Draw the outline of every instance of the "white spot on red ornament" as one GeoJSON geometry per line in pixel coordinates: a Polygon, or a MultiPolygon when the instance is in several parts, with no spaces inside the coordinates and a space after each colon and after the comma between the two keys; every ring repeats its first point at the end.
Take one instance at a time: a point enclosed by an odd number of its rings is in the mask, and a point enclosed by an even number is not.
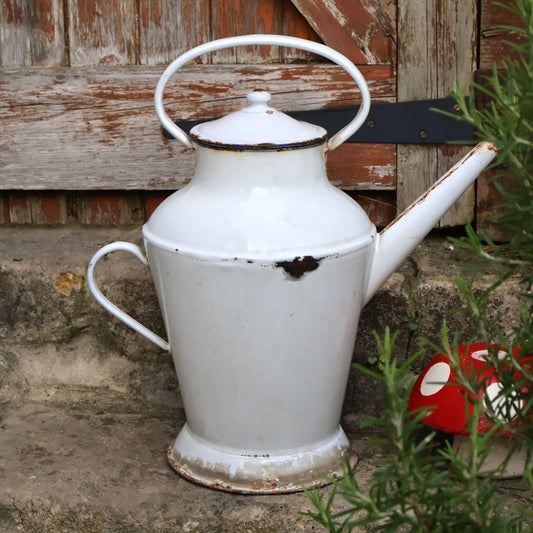
{"type": "Polygon", "coordinates": [[[430,396],[435,394],[441,390],[445,385],[447,383],[451,373],[451,369],[449,364],[444,362],[438,362],[429,368],[423,379],[420,387],[420,391],[423,396],[430,396]]]}

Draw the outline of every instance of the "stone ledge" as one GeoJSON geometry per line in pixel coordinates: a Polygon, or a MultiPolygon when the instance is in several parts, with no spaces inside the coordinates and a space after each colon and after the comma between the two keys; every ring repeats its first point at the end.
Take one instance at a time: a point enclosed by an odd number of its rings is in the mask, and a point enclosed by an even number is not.
{"type": "MultiPolygon", "coordinates": [[[[171,358],[111,316],[95,302],[85,284],[86,265],[93,253],[109,241],[124,240],[140,243],[140,227],[128,229],[82,228],[41,229],[29,228],[1,228],[0,247],[0,450],[0,530],[7,532],[43,533],[60,531],[115,532],[287,532],[323,530],[298,512],[311,508],[304,494],[268,496],[243,496],[208,490],[181,479],[167,466],[164,453],[185,420],[171,358]]],[[[434,236],[427,238],[406,263],[393,275],[363,311],[353,359],[365,365],[376,352],[371,330],[382,332],[387,324],[400,331],[396,350],[400,359],[420,346],[422,336],[435,337],[447,312],[461,303],[449,279],[471,260],[444,239],[434,236]],[[417,320],[414,334],[408,326],[408,320],[417,320]]],[[[108,297],[161,334],[161,320],[149,273],[135,258],[115,254],[102,264],[99,273],[108,297]]],[[[380,414],[380,389],[365,376],[353,371],[346,391],[343,422],[352,429],[349,435],[360,457],[358,476],[364,486],[373,471],[372,460],[381,452],[368,442],[372,434],[357,429],[363,414],[380,414]]],[[[503,309],[506,328],[516,319],[518,280],[514,279],[494,295],[493,310],[503,309]]],[[[448,316],[451,331],[464,325],[460,316],[448,316]]],[[[480,288],[495,280],[489,270],[479,277],[480,288]]]]}
{"type": "MultiPolygon", "coordinates": [[[[0,369],[0,400],[10,402],[79,400],[91,389],[107,389],[124,397],[174,408],[182,407],[171,357],[113,317],[98,305],[88,290],[85,279],[86,266],[93,254],[104,244],[120,239],[141,244],[140,226],[127,229],[107,228],[47,228],[20,227],[0,229],[0,369]]],[[[451,331],[464,328],[464,318],[449,311],[462,305],[457,290],[449,280],[471,261],[471,257],[442,237],[429,236],[381,289],[363,311],[353,359],[363,365],[377,355],[372,331],[382,334],[387,325],[400,332],[396,345],[397,355],[401,359],[423,345],[422,338],[436,339],[445,316],[451,331]]],[[[148,327],[164,336],[162,321],[149,271],[135,258],[128,253],[116,252],[100,263],[97,274],[108,297],[148,327]]],[[[344,412],[379,413],[379,390],[365,377],[354,371],[350,377],[344,412]]],[[[517,317],[519,279],[512,279],[493,296],[492,311],[504,310],[502,328],[510,328],[517,317]]],[[[486,271],[478,278],[479,287],[486,287],[495,280],[494,273],[486,271]]],[[[432,354],[418,361],[420,369],[432,354]]]]}

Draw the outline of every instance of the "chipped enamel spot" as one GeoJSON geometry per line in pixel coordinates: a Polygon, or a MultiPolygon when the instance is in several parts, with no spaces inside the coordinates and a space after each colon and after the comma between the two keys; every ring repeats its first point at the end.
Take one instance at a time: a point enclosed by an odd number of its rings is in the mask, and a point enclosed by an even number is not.
{"type": "Polygon", "coordinates": [[[431,367],[423,378],[420,389],[423,396],[430,396],[435,394],[443,388],[448,381],[451,371],[449,364],[442,362],[438,362],[431,367]]]}

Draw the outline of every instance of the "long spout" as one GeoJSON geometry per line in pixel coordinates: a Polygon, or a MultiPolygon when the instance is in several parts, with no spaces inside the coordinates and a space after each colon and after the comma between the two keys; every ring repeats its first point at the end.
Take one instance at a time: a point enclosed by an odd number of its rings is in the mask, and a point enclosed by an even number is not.
{"type": "Polygon", "coordinates": [[[425,193],[420,197],[377,236],[365,298],[366,304],[378,289],[397,268],[434,226],[441,217],[489,164],[497,154],[497,149],[492,143],[484,142],[479,144],[473,149],[450,170],[444,175],[425,193]]]}

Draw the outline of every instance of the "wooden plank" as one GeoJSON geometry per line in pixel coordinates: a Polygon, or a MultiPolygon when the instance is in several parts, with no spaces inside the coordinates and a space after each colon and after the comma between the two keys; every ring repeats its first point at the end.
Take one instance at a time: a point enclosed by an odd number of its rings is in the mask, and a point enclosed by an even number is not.
{"type": "MultiPolygon", "coordinates": [[[[450,96],[458,83],[465,89],[472,78],[476,60],[476,0],[399,0],[398,101],[406,101],[450,96]]],[[[398,209],[400,213],[421,195],[467,151],[466,147],[399,145],[398,150],[398,209]]],[[[471,187],[439,222],[440,227],[460,225],[474,217],[475,188],[471,187]]]]}
{"type": "Polygon", "coordinates": [[[125,225],[141,223],[145,220],[143,202],[140,193],[134,193],[125,194],[121,191],[106,191],[98,192],[91,191],[77,194],[73,201],[75,205],[74,210],[76,213],[77,219],[81,224],[96,225],[125,225]]]}
{"type": "Polygon", "coordinates": [[[1,0],[0,8],[0,66],[61,66],[64,62],[65,41],[64,28],[63,0],[41,0],[37,2],[29,2],[25,0],[1,0]]]}
{"type": "Polygon", "coordinates": [[[10,222],[9,217],[9,205],[8,200],[9,194],[6,192],[0,192],[0,224],[6,224],[10,222]]]}
{"type": "MultiPolygon", "coordinates": [[[[264,34],[279,34],[281,30],[281,0],[218,0],[212,3],[211,22],[211,30],[213,39],[233,36],[259,33],[264,34]]],[[[262,46],[230,48],[211,53],[212,63],[217,64],[229,63],[246,64],[253,64],[280,61],[280,51],[278,47],[262,46]]]]}
{"type": "Polygon", "coordinates": [[[393,191],[366,191],[353,193],[352,195],[369,217],[378,229],[384,228],[393,221],[396,216],[396,197],[393,191]]]}
{"type": "MultiPolygon", "coordinates": [[[[202,67],[191,66],[181,69],[165,90],[165,103],[168,113],[180,119],[217,117],[240,108],[246,103],[245,95],[259,85],[273,94],[272,105],[281,110],[300,110],[355,105],[360,103],[359,91],[353,80],[339,66],[328,64],[292,64],[294,65],[221,66],[202,67]]],[[[57,106],[63,106],[68,111],[88,107],[101,108],[102,112],[147,106],[153,111],[153,91],[165,67],[106,68],[102,67],[95,69],[0,69],[0,111],[5,119],[18,112],[24,113],[24,106],[43,106],[36,109],[37,113],[45,111],[53,115],[58,111],[57,106]]],[[[393,102],[396,95],[394,69],[387,66],[362,66],[360,70],[367,81],[374,102],[393,102]]],[[[35,121],[40,121],[43,117],[37,114],[35,121]]]]}
{"type": "MultiPolygon", "coordinates": [[[[322,42],[318,35],[309,24],[305,18],[298,10],[291,1],[284,1],[281,6],[282,10],[281,15],[281,34],[297,37],[317,42],[322,42]]],[[[317,59],[314,55],[304,51],[291,48],[280,48],[280,60],[283,62],[303,62],[316,61],[317,59]]]]}
{"type": "MultiPolygon", "coordinates": [[[[436,0],[398,0],[398,64],[397,69],[398,101],[410,101],[437,97],[436,66],[436,33],[434,29],[436,25],[436,0]]],[[[399,145],[397,151],[397,207],[399,213],[403,212],[416,198],[433,184],[437,171],[436,147],[432,146],[412,145],[399,145]]]]}
{"type": "Polygon", "coordinates": [[[68,7],[70,65],[75,66],[106,65],[125,65],[137,63],[135,38],[136,34],[135,12],[134,3],[130,0],[66,0],[68,7]]]}
{"type": "MultiPolygon", "coordinates": [[[[473,78],[477,62],[477,0],[441,0],[438,6],[437,38],[438,42],[437,65],[437,91],[438,97],[450,96],[459,84],[462,92],[469,92],[469,86],[473,78]]],[[[471,185],[441,219],[439,225],[443,227],[461,226],[475,217],[475,185],[471,185]]],[[[472,148],[467,146],[463,147],[442,145],[437,147],[437,179],[446,172],[472,148]]]]}
{"type": "Polygon", "coordinates": [[[143,195],[144,203],[144,212],[145,220],[148,220],[149,218],[155,210],[171,193],[167,191],[145,191],[143,195]]]}
{"type": "Polygon", "coordinates": [[[7,202],[8,196],[8,194],[4,192],[0,192],[0,224],[5,224],[9,222],[9,215],[7,202]]]}
{"type": "MultiPolygon", "coordinates": [[[[139,224],[148,220],[155,210],[173,191],[77,191],[68,193],[53,191],[17,191],[0,193],[0,224],[62,225],[75,222],[86,225],[124,225],[139,224]]],[[[377,228],[383,228],[393,220],[396,213],[395,192],[386,190],[369,190],[360,191],[346,190],[360,204],[377,228]]]]}
{"type": "MultiPolygon", "coordinates": [[[[525,26],[518,16],[501,6],[487,0],[482,0],[481,5],[480,30],[481,34],[480,41],[480,70],[475,73],[476,82],[482,85],[487,84],[487,77],[492,75],[494,66],[499,68],[503,67],[502,59],[506,56],[516,57],[508,43],[519,43],[524,42],[525,37],[500,26],[505,25],[519,27],[525,26]]],[[[510,237],[508,233],[503,231],[494,221],[492,217],[497,211],[497,206],[501,204],[503,200],[495,185],[489,181],[496,171],[500,172],[503,169],[496,169],[487,172],[478,180],[476,206],[476,228],[486,234],[495,241],[508,241],[510,237]]],[[[484,107],[490,103],[490,99],[480,91],[476,91],[476,107],[484,107]]],[[[504,185],[512,184],[512,177],[503,176],[497,179],[504,185]]]]}
{"type": "MultiPolygon", "coordinates": [[[[158,206],[171,195],[173,191],[110,191],[94,192],[78,191],[69,193],[68,211],[69,215],[69,222],[76,222],[89,225],[118,225],[139,224],[148,220],[158,206]]],[[[396,196],[394,191],[369,190],[361,192],[347,190],[348,194],[355,199],[378,228],[383,228],[392,222],[396,214],[396,196]]],[[[35,192],[21,192],[16,194],[21,198],[32,196],[35,192]]],[[[32,219],[31,224],[40,224],[42,223],[32,219]]]]}
{"type": "MultiPolygon", "coordinates": [[[[482,176],[478,179],[477,196],[477,206],[476,229],[483,232],[496,242],[508,242],[513,235],[509,232],[504,231],[500,225],[496,223],[493,217],[502,209],[500,207],[503,203],[503,198],[492,180],[495,174],[503,172],[501,167],[484,172],[482,176]]],[[[505,187],[511,187],[515,178],[511,176],[505,176],[499,175],[498,182],[505,187]]]]}
{"type": "MultiPolygon", "coordinates": [[[[62,190],[121,189],[172,190],[183,186],[192,176],[195,155],[176,141],[164,138],[153,108],[153,91],[163,68],[146,67],[106,68],[94,69],[16,69],[0,71],[0,118],[4,127],[0,130],[0,189],[62,190]]],[[[358,104],[358,93],[347,75],[338,66],[323,64],[291,65],[234,66],[190,67],[183,70],[166,92],[169,115],[179,120],[221,116],[243,106],[246,93],[259,85],[273,93],[273,105],[281,110],[321,109],[330,106],[342,106],[358,104]]],[[[395,97],[393,69],[387,66],[369,66],[362,69],[369,82],[375,101],[392,101],[395,97]]],[[[360,175],[362,182],[368,183],[370,170],[354,168],[353,175],[360,175]]],[[[348,180],[347,187],[357,187],[350,175],[345,174],[348,180]]]]}
{"type": "Polygon", "coordinates": [[[378,0],[371,2],[363,0],[291,0],[325,44],[344,54],[356,64],[393,64],[395,60],[395,29],[393,10],[385,8],[391,3],[383,0],[378,0]]]}
{"type": "Polygon", "coordinates": [[[335,185],[346,190],[396,190],[396,144],[345,143],[333,151],[328,153],[327,162],[327,170],[330,181],[335,185]]]}
{"type": "Polygon", "coordinates": [[[510,32],[508,29],[500,27],[505,25],[509,26],[520,27],[524,26],[518,16],[491,0],[481,0],[480,34],[480,69],[492,69],[495,64],[498,68],[502,67],[502,58],[512,54],[509,45],[504,41],[518,43],[523,42],[525,37],[515,32],[510,32]]]}
{"type": "MultiPolygon", "coordinates": [[[[497,211],[497,206],[501,204],[503,199],[491,179],[497,173],[501,173],[504,168],[496,168],[485,172],[477,181],[476,212],[476,229],[483,232],[495,241],[508,241],[511,236],[505,232],[496,224],[492,218],[497,211]]],[[[492,100],[483,91],[476,91],[475,96],[475,104],[477,108],[483,108],[489,105],[492,100]]],[[[478,70],[475,74],[475,82],[483,86],[487,84],[487,79],[493,75],[493,69],[487,70],[478,70]]],[[[504,185],[512,183],[511,178],[504,176],[498,179],[504,185]]],[[[498,74],[502,74],[503,70],[499,69],[498,74]]]]}
{"type": "Polygon", "coordinates": [[[66,193],[54,191],[43,191],[39,193],[40,197],[40,201],[37,210],[32,213],[33,222],[43,224],[65,224],[67,221],[67,198],[66,193]]]}
{"type": "Polygon", "coordinates": [[[53,191],[23,192],[13,191],[8,194],[8,212],[9,222],[16,224],[65,224],[67,220],[66,194],[53,191]]]}
{"type": "Polygon", "coordinates": [[[8,212],[10,221],[15,224],[28,224],[32,222],[31,211],[31,206],[35,199],[35,195],[33,194],[13,192],[8,195],[8,212]]]}
{"type": "MultiPolygon", "coordinates": [[[[285,0],[219,0],[215,3],[208,0],[148,0],[140,4],[140,36],[141,64],[151,65],[168,63],[187,49],[212,39],[248,33],[272,33],[295,36],[316,41],[320,39],[292,3],[285,0]]],[[[198,63],[263,63],[267,61],[285,62],[296,61],[307,61],[314,56],[306,52],[292,49],[257,47],[230,49],[197,60],[198,63]]]]}
{"type": "MultiPolygon", "coordinates": [[[[210,16],[211,0],[144,0],[140,2],[139,15],[139,52],[140,56],[139,64],[146,65],[168,64],[181,54],[193,47],[211,39],[210,16]]],[[[198,58],[197,63],[208,63],[208,57],[198,58]]]]}

